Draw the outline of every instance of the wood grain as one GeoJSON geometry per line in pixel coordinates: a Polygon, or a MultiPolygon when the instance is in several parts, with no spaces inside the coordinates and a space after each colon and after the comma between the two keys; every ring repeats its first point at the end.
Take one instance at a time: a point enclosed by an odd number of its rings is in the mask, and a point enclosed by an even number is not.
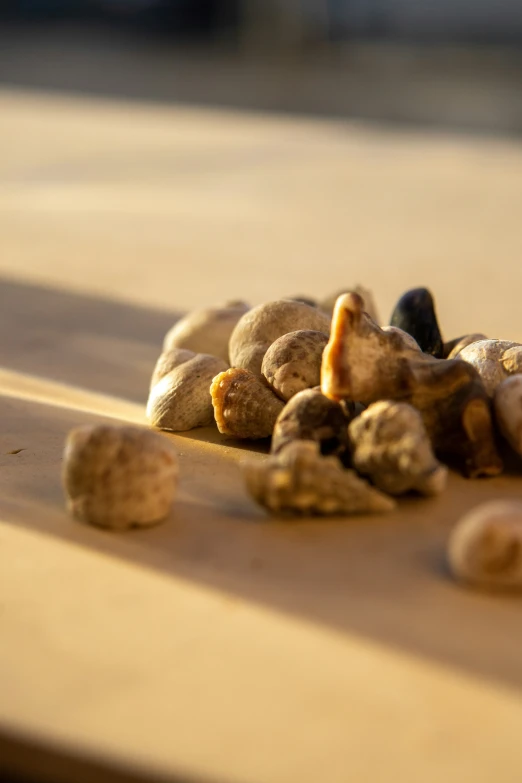
{"type": "Polygon", "coordinates": [[[2,754],[11,770],[33,774],[36,767],[87,780],[94,763],[98,780],[194,779],[248,783],[366,781],[516,783],[521,765],[522,606],[518,598],[467,592],[448,579],[443,552],[448,531],[462,513],[485,499],[521,496],[522,484],[515,472],[473,483],[452,474],[447,493],[432,500],[408,499],[387,517],[303,521],[295,525],[266,519],[245,494],[237,465],[249,448],[208,429],[171,437],[181,464],[180,496],[171,518],[163,527],[119,536],[83,527],[66,516],[60,482],[61,454],[66,432],[78,424],[107,420],[142,421],[150,376],[165,333],[181,310],[236,297],[256,302],[283,295],[320,295],[359,282],[372,287],[384,315],[405,287],[427,285],[434,290],[445,340],[477,329],[495,337],[522,338],[518,299],[522,281],[520,220],[522,147],[514,143],[395,133],[352,125],[101,102],[3,91],[0,95],[0,610],[0,730],[2,754]],[[34,746],[43,757],[19,751],[34,746]]]}

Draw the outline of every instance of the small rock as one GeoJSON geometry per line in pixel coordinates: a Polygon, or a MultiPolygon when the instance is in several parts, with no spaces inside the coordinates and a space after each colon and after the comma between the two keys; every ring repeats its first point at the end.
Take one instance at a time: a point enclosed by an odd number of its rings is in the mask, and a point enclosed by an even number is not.
{"type": "Polygon", "coordinates": [[[494,397],[494,410],[497,424],[500,431],[513,449],[520,456],[522,456],[522,374],[516,374],[504,380],[496,387],[494,397]]]}
{"type": "Polygon", "coordinates": [[[337,458],[322,456],[319,451],[319,444],[311,441],[294,441],[286,446],[277,456],[271,456],[263,461],[246,460],[242,465],[247,488],[254,499],[272,513],[282,513],[318,515],[373,513],[389,511],[395,507],[395,502],[360,478],[353,471],[344,469],[337,458]]]}
{"type": "Polygon", "coordinates": [[[491,588],[503,588],[522,589],[522,502],[506,501],[489,502],[474,508],[457,523],[450,536],[448,544],[448,559],[451,570],[456,579],[472,586],[491,588]]]}
{"type": "Polygon", "coordinates": [[[337,456],[344,461],[349,459],[350,449],[348,434],[348,426],[351,417],[345,405],[327,398],[320,392],[320,387],[299,391],[285,406],[275,424],[272,438],[271,449],[271,454],[277,454],[291,442],[298,440],[310,440],[318,443],[322,454],[326,456],[331,455],[337,456]]]}
{"type": "Polygon", "coordinates": [[[454,339],[451,341],[444,343],[443,350],[443,358],[450,359],[458,358],[461,350],[475,342],[488,339],[483,333],[472,333],[454,339]]]}
{"type": "Polygon", "coordinates": [[[447,478],[447,468],[441,465],[434,456],[430,442],[420,414],[415,408],[405,403],[381,401],[371,405],[359,416],[352,421],[349,427],[349,434],[352,444],[352,458],[354,467],[362,474],[369,477],[373,484],[383,491],[393,495],[400,495],[413,490],[428,496],[440,494],[445,489],[447,478]]]}
{"type": "MultiPolygon", "coordinates": [[[[183,361],[165,374],[150,390],[146,411],[148,420],[151,425],[169,431],[186,431],[211,424],[214,418],[210,388],[211,383],[216,374],[228,368],[227,364],[220,358],[204,354],[192,354],[192,358],[186,359],[187,350],[173,349],[183,355],[183,361]]],[[[173,353],[168,351],[162,371],[170,366],[168,357],[173,353]]],[[[155,373],[159,372],[157,365],[155,373]]]]}
{"type": "Polygon", "coordinates": [[[509,376],[522,373],[522,345],[511,341],[495,340],[481,340],[473,343],[460,350],[457,358],[472,365],[478,372],[489,396],[493,397],[496,387],[509,376]]]}
{"type": "Polygon", "coordinates": [[[260,305],[245,313],[238,322],[230,338],[229,348],[230,364],[234,367],[239,367],[249,370],[255,374],[260,374],[263,360],[265,354],[275,340],[288,333],[298,330],[311,330],[323,332],[328,335],[330,327],[330,318],[323,312],[317,308],[301,302],[288,300],[277,300],[260,305]]]}
{"type": "Polygon", "coordinates": [[[390,324],[400,328],[412,336],[420,347],[422,351],[438,358],[443,358],[443,343],[435,311],[434,301],[430,292],[425,288],[418,288],[405,292],[396,305],[391,317],[390,324]]]}
{"type": "Polygon", "coordinates": [[[269,348],[264,356],[261,371],[269,385],[277,395],[286,401],[302,390],[320,385],[320,378],[322,355],[329,338],[325,333],[311,330],[298,330],[284,335],[277,339],[269,348]]]}
{"type": "Polygon", "coordinates": [[[93,525],[114,530],[123,530],[133,527],[147,527],[158,523],[168,516],[177,489],[178,463],[175,450],[166,437],[154,432],[136,427],[100,425],[95,427],[85,426],[70,431],[66,442],[63,461],[63,481],[68,500],[68,508],[78,519],[93,525]]]}
{"type": "Polygon", "coordinates": [[[241,368],[232,368],[219,374],[213,379],[210,390],[215,419],[220,433],[244,439],[261,439],[270,437],[278,416],[284,407],[283,403],[266,384],[263,378],[241,368]]]}

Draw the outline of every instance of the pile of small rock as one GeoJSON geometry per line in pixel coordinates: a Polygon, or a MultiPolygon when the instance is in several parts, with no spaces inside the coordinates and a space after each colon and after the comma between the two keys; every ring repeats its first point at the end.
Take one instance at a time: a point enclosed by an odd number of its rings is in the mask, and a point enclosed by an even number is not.
{"type": "MultiPolygon", "coordinates": [[[[251,308],[241,301],[188,314],[169,331],[152,377],[146,415],[153,428],[181,432],[215,422],[223,435],[252,440],[271,438],[271,454],[264,460],[244,460],[242,468],[249,494],[271,513],[290,515],[372,513],[393,510],[398,496],[411,492],[431,497],[445,490],[449,465],[470,478],[497,475],[503,471],[502,448],[522,457],[522,345],[474,334],[443,342],[431,293],[423,288],[405,292],[395,307],[389,325],[381,328],[371,293],[360,287],[317,304],[305,299],[283,299],[251,308]]],[[[74,430],[66,446],[64,478],[72,513],[86,521],[113,529],[153,524],[167,515],[176,490],[177,460],[172,444],[154,432],[132,428],[97,427],[74,430]]],[[[463,519],[452,534],[448,558],[455,574],[469,583],[522,586],[522,504],[504,503],[486,507],[463,519]]]]}

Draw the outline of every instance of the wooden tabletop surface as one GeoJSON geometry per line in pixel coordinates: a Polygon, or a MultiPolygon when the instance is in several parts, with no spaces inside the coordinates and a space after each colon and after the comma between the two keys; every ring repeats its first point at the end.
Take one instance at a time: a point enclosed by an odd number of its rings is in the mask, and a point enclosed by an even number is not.
{"type": "Polygon", "coordinates": [[[8,769],[56,780],[193,780],[238,783],[308,782],[519,783],[522,763],[522,605],[519,598],[472,593],[456,586],[447,575],[443,552],[449,529],[464,511],[487,498],[522,497],[522,481],[513,474],[474,483],[452,475],[447,493],[433,500],[404,500],[398,511],[383,517],[285,522],[267,520],[246,495],[237,465],[250,451],[208,429],[170,436],[179,453],[181,478],[178,500],[168,523],[148,531],[115,536],[76,524],[65,512],[60,476],[63,441],[71,426],[102,421],[142,422],[149,379],[164,334],[181,311],[238,297],[254,303],[287,295],[321,296],[359,282],[373,289],[385,323],[396,298],[406,288],[424,284],[433,289],[446,338],[473,331],[522,341],[522,144],[512,141],[386,131],[372,126],[81,99],[3,90],[0,97],[0,753],[8,769]]]}

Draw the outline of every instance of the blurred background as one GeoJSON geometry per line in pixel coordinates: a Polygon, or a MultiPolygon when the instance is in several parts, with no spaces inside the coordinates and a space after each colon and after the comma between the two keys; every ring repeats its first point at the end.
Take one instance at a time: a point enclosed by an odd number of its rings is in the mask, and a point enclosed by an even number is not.
{"type": "Polygon", "coordinates": [[[522,132],[522,3],[518,0],[2,0],[0,15],[0,80],[6,84],[70,90],[132,98],[175,101],[253,109],[357,117],[400,123],[417,123],[479,131],[522,132]]]}
{"type": "Polygon", "coordinates": [[[522,279],[522,144],[522,3],[518,0],[4,0],[0,6],[0,273],[8,278],[179,311],[236,297],[254,303],[286,294],[325,296],[358,283],[374,289],[385,315],[406,287],[431,285],[450,332],[473,330],[513,338],[513,313],[522,279]],[[474,279],[496,297],[494,312],[478,295],[462,309],[462,293],[474,279]]]}

